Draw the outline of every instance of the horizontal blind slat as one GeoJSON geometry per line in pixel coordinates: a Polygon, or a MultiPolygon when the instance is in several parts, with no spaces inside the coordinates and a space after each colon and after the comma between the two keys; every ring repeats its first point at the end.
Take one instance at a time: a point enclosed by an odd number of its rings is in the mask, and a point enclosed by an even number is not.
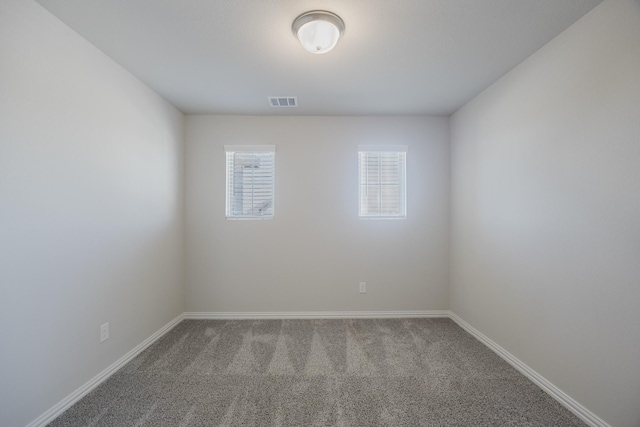
{"type": "Polygon", "coordinates": [[[275,148],[269,152],[251,151],[243,151],[227,152],[227,217],[271,217],[273,212],[275,148]]]}
{"type": "Polygon", "coordinates": [[[360,216],[383,217],[403,217],[407,214],[405,212],[406,146],[397,151],[392,151],[387,147],[377,152],[374,145],[370,151],[359,150],[358,156],[359,164],[358,169],[360,198],[359,202],[360,216]]]}

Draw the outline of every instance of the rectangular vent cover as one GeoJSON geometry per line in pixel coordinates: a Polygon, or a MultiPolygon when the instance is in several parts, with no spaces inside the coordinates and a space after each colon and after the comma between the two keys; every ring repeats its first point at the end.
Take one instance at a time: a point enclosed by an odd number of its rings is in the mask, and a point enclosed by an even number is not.
{"type": "Polygon", "coordinates": [[[268,97],[269,102],[272,107],[297,107],[298,105],[297,97],[294,97],[289,96],[285,97],[268,97]]]}

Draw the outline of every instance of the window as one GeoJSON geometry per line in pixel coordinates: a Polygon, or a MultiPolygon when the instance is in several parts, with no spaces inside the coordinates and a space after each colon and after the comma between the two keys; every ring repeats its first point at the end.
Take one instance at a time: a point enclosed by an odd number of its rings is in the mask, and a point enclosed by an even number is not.
{"type": "Polygon", "coordinates": [[[359,218],[387,219],[406,219],[406,158],[407,146],[358,146],[359,168],[359,218]]]}
{"type": "Polygon", "coordinates": [[[274,212],[274,174],[275,146],[271,145],[249,146],[231,146],[225,145],[226,157],[226,219],[264,219],[273,218],[274,212]]]}

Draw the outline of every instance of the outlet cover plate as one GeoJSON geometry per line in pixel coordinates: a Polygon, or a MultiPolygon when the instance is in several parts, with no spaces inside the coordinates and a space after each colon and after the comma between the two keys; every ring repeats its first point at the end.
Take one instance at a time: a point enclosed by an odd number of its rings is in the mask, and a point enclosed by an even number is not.
{"type": "Polygon", "coordinates": [[[100,341],[101,343],[105,341],[109,338],[109,324],[108,322],[103,324],[100,327],[100,341]]]}

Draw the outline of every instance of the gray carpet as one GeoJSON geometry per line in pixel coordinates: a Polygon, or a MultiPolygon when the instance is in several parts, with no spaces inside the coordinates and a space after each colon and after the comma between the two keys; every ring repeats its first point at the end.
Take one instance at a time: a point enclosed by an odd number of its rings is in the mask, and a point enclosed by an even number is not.
{"type": "Polygon", "coordinates": [[[59,417],[50,426],[345,426],[585,426],[580,420],[449,319],[387,319],[379,320],[185,320],[59,417]]]}

